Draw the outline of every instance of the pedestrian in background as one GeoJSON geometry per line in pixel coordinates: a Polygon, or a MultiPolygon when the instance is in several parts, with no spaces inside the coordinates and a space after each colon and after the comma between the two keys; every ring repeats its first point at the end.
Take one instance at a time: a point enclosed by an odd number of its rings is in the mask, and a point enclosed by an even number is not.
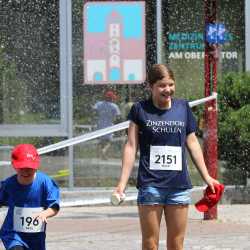
{"type": "MultiPolygon", "coordinates": [[[[120,119],[121,113],[121,112],[118,106],[115,102],[118,100],[118,96],[115,92],[111,90],[107,90],[104,94],[104,100],[100,101],[99,101],[95,104],[93,108],[96,113],[97,121],[97,129],[101,129],[114,125],[115,122],[120,119]]],[[[107,152],[111,145],[113,136],[113,133],[108,133],[110,134],[105,135],[100,138],[100,143],[98,143],[98,151],[100,154],[102,158],[107,159],[107,152]]]]}

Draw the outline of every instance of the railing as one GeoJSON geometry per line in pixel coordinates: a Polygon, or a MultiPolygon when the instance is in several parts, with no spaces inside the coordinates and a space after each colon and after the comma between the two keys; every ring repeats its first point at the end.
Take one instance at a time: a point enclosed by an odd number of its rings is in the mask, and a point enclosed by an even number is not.
{"type": "MultiPolygon", "coordinates": [[[[107,134],[112,133],[126,129],[129,127],[129,120],[121,123],[102,129],[79,136],[69,139],[53,144],[38,149],[38,153],[41,155],[50,152],[77,144],[92,140],[107,134]]],[[[73,200],[67,201],[63,201],[60,206],[66,207],[71,206],[94,205],[110,203],[109,197],[97,198],[93,197],[92,199],[83,199],[79,197],[73,200]]],[[[211,100],[217,99],[217,93],[213,93],[211,96],[190,102],[188,106],[193,107],[211,100]]],[[[134,191],[134,193],[129,193],[126,198],[126,201],[132,201],[136,200],[137,196],[134,191]]],[[[0,166],[6,165],[10,165],[12,163],[9,161],[0,161],[0,166]]],[[[65,172],[60,172],[59,174],[67,175],[71,174],[66,170],[62,170],[65,172]]],[[[199,190],[204,187],[197,187],[192,190],[195,191],[199,190]]]]}
{"type": "MultiPolygon", "coordinates": [[[[37,150],[40,155],[44,154],[60,149],[71,146],[91,140],[92,140],[107,134],[112,133],[126,129],[129,127],[129,121],[125,121],[125,122],[120,123],[106,128],[87,133],[83,135],[68,139],[64,140],[60,142],[43,147],[37,150]]],[[[189,107],[193,107],[211,100],[217,99],[217,93],[213,93],[211,96],[207,97],[197,100],[189,102],[189,107]]],[[[10,161],[6,161],[2,162],[0,160],[0,166],[3,165],[10,165],[11,163],[10,161]]]]}

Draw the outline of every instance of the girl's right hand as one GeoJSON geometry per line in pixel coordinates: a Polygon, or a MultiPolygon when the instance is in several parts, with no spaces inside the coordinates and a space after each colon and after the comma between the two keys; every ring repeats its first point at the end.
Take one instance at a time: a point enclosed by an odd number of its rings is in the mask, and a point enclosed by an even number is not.
{"type": "Polygon", "coordinates": [[[115,205],[116,206],[123,202],[125,200],[125,196],[124,192],[121,196],[119,193],[113,192],[111,196],[111,201],[112,205],[115,205]]]}

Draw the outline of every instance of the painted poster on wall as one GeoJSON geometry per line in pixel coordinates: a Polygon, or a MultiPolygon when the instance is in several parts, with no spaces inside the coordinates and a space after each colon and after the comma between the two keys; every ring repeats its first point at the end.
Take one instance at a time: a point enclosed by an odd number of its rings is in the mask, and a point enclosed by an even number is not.
{"type": "Polygon", "coordinates": [[[84,84],[130,84],[141,83],[145,81],[145,56],[146,52],[145,47],[145,2],[141,1],[131,1],[127,2],[117,1],[118,2],[108,1],[105,2],[100,1],[96,2],[88,2],[84,5],[83,16],[84,30],[83,34],[84,48],[83,62],[84,72],[84,84]]]}

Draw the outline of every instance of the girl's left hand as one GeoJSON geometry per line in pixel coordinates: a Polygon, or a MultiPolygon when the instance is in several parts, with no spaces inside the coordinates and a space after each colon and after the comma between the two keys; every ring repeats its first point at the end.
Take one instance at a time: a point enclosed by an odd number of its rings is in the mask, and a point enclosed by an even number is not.
{"type": "Polygon", "coordinates": [[[219,184],[220,184],[218,180],[215,179],[210,176],[208,176],[205,180],[205,181],[212,191],[214,194],[215,192],[215,190],[214,185],[219,184]]]}

